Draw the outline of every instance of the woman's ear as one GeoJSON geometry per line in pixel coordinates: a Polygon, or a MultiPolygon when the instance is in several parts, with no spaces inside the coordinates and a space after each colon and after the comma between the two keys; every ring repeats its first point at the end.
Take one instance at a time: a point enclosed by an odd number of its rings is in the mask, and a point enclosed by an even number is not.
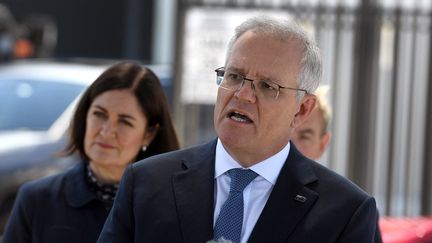
{"type": "Polygon", "coordinates": [[[291,128],[295,128],[299,126],[308,118],[312,111],[316,108],[316,104],[317,100],[316,96],[312,94],[306,94],[302,99],[300,102],[299,108],[297,112],[294,117],[293,121],[291,123],[291,128]]]}
{"type": "Polygon", "coordinates": [[[142,145],[148,147],[156,136],[160,128],[160,126],[159,124],[155,124],[157,125],[148,128],[145,132],[142,145]]]}

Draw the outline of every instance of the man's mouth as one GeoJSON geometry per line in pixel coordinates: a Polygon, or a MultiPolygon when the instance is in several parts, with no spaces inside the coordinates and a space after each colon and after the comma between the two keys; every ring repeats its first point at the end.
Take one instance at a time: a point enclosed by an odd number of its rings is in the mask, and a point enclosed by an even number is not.
{"type": "Polygon", "coordinates": [[[248,117],[244,114],[243,114],[235,111],[230,113],[229,113],[228,117],[233,120],[238,122],[249,123],[253,123],[253,121],[248,117]]]}

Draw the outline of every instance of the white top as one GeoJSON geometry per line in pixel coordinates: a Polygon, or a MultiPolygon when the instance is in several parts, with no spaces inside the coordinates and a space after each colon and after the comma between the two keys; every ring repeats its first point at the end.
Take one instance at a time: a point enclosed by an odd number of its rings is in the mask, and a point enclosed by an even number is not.
{"type": "MultiPolygon", "coordinates": [[[[259,174],[243,191],[244,201],[244,214],[242,231],[241,236],[241,243],[246,243],[264,207],[274,186],[279,175],[280,171],[288,156],[290,148],[290,142],[280,151],[271,157],[248,168],[259,174]]],[[[220,139],[218,139],[216,148],[215,167],[215,177],[216,181],[215,186],[215,205],[213,226],[214,226],[223,204],[226,200],[228,196],[230,187],[230,177],[226,172],[231,169],[236,168],[244,168],[230,156],[221,143],[220,139]]]]}

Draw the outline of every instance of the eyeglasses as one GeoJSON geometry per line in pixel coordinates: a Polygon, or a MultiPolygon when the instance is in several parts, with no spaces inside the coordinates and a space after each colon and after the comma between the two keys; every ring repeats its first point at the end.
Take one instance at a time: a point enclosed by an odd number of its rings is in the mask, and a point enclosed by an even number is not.
{"type": "Polygon", "coordinates": [[[241,89],[246,81],[250,81],[255,94],[257,97],[272,100],[270,99],[276,100],[280,93],[280,89],[286,89],[305,92],[305,94],[308,94],[308,90],[281,86],[271,81],[267,80],[255,80],[247,78],[243,75],[240,74],[233,71],[225,70],[225,67],[221,67],[215,70],[217,78],[216,81],[218,85],[222,88],[233,91],[237,91],[241,89]]]}

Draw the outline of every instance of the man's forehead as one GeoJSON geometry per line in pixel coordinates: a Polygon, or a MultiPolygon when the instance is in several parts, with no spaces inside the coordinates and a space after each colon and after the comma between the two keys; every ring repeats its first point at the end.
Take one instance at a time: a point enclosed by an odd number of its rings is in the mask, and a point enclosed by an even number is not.
{"type": "MultiPolygon", "coordinates": [[[[295,78],[300,70],[300,63],[302,59],[302,55],[296,46],[281,42],[276,39],[268,37],[252,36],[246,36],[244,40],[240,39],[234,45],[227,60],[226,67],[235,71],[239,71],[244,75],[251,75],[260,78],[270,79],[282,85],[293,85],[290,83],[284,83],[295,78]],[[274,42],[273,44],[265,41],[266,39],[274,42]]],[[[292,81],[296,83],[293,79],[292,81]]]]}

